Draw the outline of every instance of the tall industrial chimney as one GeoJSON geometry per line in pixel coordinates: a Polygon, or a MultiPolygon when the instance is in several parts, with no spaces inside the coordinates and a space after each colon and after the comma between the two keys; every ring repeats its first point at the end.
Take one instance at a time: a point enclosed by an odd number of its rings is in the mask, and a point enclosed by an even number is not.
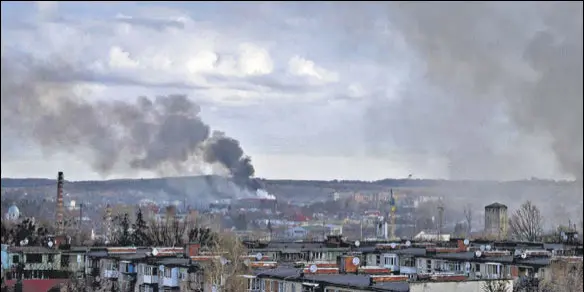
{"type": "Polygon", "coordinates": [[[64,228],[63,223],[64,211],[63,190],[64,177],[62,171],[60,171],[59,173],[58,171],[57,186],[57,193],[56,214],[57,234],[62,234],[64,228]]]}
{"type": "Polygon", "coordinates": [[[108,204],[106,205],[105,223],[105,233],[106,237],[105,242],[107,244],[109,244],[112,238],[112,210],[110,205],[108,204]]]}

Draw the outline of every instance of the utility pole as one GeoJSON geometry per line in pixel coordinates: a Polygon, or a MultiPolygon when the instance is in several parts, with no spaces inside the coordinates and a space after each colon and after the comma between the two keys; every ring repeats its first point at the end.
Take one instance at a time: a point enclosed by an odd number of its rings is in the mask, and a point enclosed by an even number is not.
{"type": "Polygon", "coordinates": [[[361,215],[360,220],[360,241],[363,241],[363,218],[361,215]]]}
{"type": "Polygon", "coordinates": [[[323,241],[326,240],[326,231],[325,220],[324,218],[322,222],[323,232],[323,241]]]}
{"type": "Polygon", "coordinates": [[[440,205],[438,207],[439,216],[438,229],[438,240],[441,241],[442,230],[443,216],[444,207],[443,206],[441,202],[440,205]]]}
{"type": "Polygon", "coordinates": [[[79,225],[78,225],[81,232],[82,227],[83,215],[83,203],[80,203],[79,208],[80,208],[79,219],[79,225]]]}

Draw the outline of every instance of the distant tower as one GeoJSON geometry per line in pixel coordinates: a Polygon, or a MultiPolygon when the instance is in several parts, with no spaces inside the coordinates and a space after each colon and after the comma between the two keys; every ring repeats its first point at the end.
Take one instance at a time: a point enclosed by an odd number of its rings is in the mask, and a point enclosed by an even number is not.
{"type": "Polygon", "coordinates": [[[106,205],[105,218],[105,243],[108,244],[109,244],[111,239],[112,239],[112,210],[110,205],[108,204],[106,205]]]}
{"type": "Polygon", "coordinates": [[[442,240],[442,236],[443,218],[444,208],[442,203],[441,201],[438,207],[438,229],[437,227],[438,231],[437,233],[438,235],[438,240],[440,241],[442,240]]]}
{"type": "Polygon", "coordinates": [[[58,234],[62,234],[64,230],[64,224],[63,220],[64,214],[63,190],[64,176],[62,170],[58,172],[57,185],[57,192],[56,213],[56,218],[57,232],[58,234]]]}
{"type": "Polygon", "coordinates": [[[499,239],[504,239],[507,237],[508,223],[507,206],[496,202],[485,207],[485,231],[486,235],[495,236],[499,239]]]}
{"type": "Polygon", "coordinates": [[[393,190],[390,190],[390,239],[393,240],[396,238],[395,235],[395,231],[396,227],[395,224],[396,218],[396,213],[397,209],[394,195],[393,194],[393,190]]]}

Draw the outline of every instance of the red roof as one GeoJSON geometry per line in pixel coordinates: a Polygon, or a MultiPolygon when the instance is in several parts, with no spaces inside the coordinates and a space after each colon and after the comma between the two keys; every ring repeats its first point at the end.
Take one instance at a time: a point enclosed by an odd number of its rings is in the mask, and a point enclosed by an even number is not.
{"type": "MultiPolygon", "coordinates": [[[[65,283],[69,281],[68,279],[29,279],[27,280],[23,280],[22,283],[23,288],[22,292],[47,292],[51,289],[55,287],[59,287],[61,283],[65,283]]],[[[12,287],[16,284],[16,280],[6,280],[5,283],[7,287],[12,287]]]]}

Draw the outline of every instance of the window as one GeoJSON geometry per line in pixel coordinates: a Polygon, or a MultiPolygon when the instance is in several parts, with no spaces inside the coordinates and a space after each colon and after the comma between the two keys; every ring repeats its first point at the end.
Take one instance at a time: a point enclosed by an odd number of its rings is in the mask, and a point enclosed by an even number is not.
{"type": "Polygon", "coordinates": [[[409,267],[413,267],[415,266],[414,259],[410,257],[404,257],[406,258],[402,258],[402,266],[409,267]]]}
{"type": "Polygon", "coordinates": [[[294,283],[292,283],[291,286],[291,292],[297,292],[296,288],[296,284],[294,283]]]}
{"type": "Polygon", "coordinates": [[[53,263],[55,259],[55,255],[54,254],[50,254],[49,253],[47,262],[49,263],[53,263]]]}
{"type": "Polygon", "coordinates": [[[278,282],[278,292],[286,292],[284,282],[278,282]]]}
{"type": "Polygon", "coordinates": [[[26,262],[29,263],[42,263],[42,255],[40,254],[27,254],[26,257],[26,262]]]}
{"type": "Polygon", "coordinates": [[[386,266],[393,266],[397,265],[397,258],[395,256],[389,255],[385,255],[383,258],[383,264],[386,266]]]}
{"type": "Polygon", "coordinates": [[[170,268],[165,268],[164,271],[164,277],[169,278],[173,277],[172,276],[172,273],[170,268]]]}
{"type": "Polygon", "coordinates": [[[12,259],[12,263],[17,264],[19,263],[19,259],[20,259],[18,255],[13,255],[12,259]]]}

